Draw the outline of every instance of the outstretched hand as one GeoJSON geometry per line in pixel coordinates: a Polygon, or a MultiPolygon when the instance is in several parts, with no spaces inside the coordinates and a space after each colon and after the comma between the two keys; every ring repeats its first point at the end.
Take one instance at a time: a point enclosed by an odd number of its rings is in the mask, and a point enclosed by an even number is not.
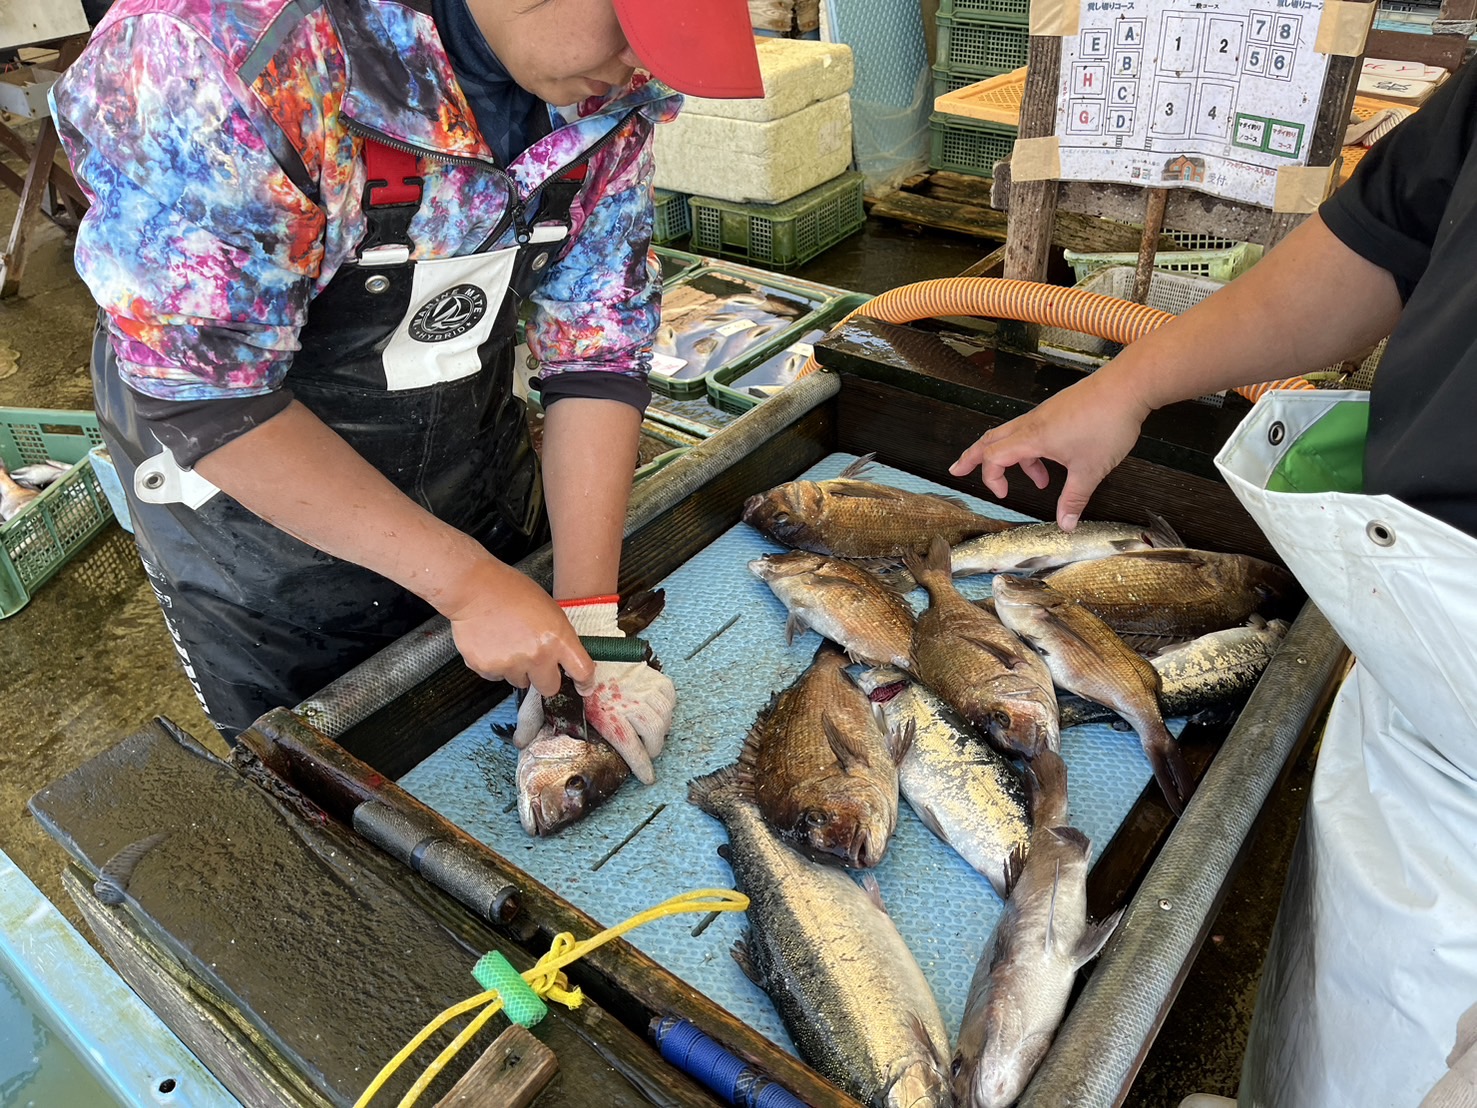
{"type": "Polygon", "coordinates": [[[963,477],[978,466],[984,486],[1001,500],[1008,494],[1007,471],[1015,465],[1042,490],[1050,483],[1045,461],[1051,460],[1067,468],[1067,477],[1057,505],[1057,523],[1066,532],[1074,529],[1099,483],[1131,451],[1151,408],[1111,378],[1094,374],[1049,398],[1027,414],[993,428],[962,453],[949,470],[955,477],[963,477]]]}

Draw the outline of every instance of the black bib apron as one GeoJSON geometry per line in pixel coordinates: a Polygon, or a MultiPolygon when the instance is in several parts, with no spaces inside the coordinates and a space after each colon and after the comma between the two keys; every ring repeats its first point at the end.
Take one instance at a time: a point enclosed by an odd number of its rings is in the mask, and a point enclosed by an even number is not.
{"type": "MultiPolygon", "coordinates": [[[[370,144],[365,209],[369,227],[358,252],[313,301],[286,384],[298,399],[407,495],[433,514],[477,539],[503,561],[516,561],[546,539],[539,467],[528,436],[524,405],[513,393],[513,354],[519,301],[531,292],[568,237],[570,207],[584,175],[583,159],[540,189],[537,222],[529,229],[519,219],[519,246],[451,258],[411,261],[406,230],[420,200],[414,158],[370,144]],[[376,161],[394,168],[388,182],[376,173],[376,161]]],[[[100,327],[93,348],[93,380],[101,428],[128,495],[138,549],[186,671],[209,717],[229,741],[271,707],[295,705],[434,614],[424,601],[376,573],[320,552],[268,524],[219,491],[201,503],[143,503],[138,493],[165,485],[156,468],[173,460],[136,415],[133,392],[122,382],[105,328],[100,327]]]]}

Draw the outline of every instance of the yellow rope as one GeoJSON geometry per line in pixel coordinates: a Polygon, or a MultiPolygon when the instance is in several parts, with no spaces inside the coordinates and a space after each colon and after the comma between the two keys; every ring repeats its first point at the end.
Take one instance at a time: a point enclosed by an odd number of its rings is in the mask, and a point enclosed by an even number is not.
{"type": "MultiPolygon", "coordinates": [[[[534,966],[520,974],[536,994],[574,1009],[584,1001],[580,989],[570,989],[562,968],[610,941],[646,923],[682,913],[747,911],[749,898],[733,890],[701,889],[674,897],[584,941],[578,941],[568,932],[556,936],[549,951],[534,966]]],[[[354,1108],[365,1108],[406,1060],[435,1033],[452,1020],[475,1009],[482,1009],[441,1053],[399,1102],[399,1108],[410,1108],[456,1054],[464,1047],[504,1004],[496,990],[490,990],[462,1001],[439,1014],[387,1063],[356,1102],[354,1108]]]]}

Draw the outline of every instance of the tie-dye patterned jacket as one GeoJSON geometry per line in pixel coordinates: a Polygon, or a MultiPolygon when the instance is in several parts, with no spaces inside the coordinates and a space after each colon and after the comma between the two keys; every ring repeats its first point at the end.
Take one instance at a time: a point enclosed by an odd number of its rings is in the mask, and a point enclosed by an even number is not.
{"type": "MultiPolygon", "coordinates": [[[[481,163],[423,158],[424,198],[410,230],[417,258],[473,253],[498,226],[509,198],[454,76],[426,4],[376,0],[118,0],[94,32],[88,49],[54,88],[52,110],[77,178],[93,203],[77,235],[75,265],[107,316],[122,375],[135,391],[170,402],[265,395],[281,386],[313,299],[355,249],[364,234],[362,133],[481,163]]],[[[525,194],[600,139],[634,107],[638,117],[592,158],[582,199],[574,205],[571,244],[536,292],[528,341],[546,374],[598,372],[620,375],[642,396],[659,308],[659,278],[646,252],[651,230],[651,124],[674,115],[681,99],[668,88],[639,78],[628,87],[551,115],[555,130],[513,161],[506,171],[525,194]]]]}

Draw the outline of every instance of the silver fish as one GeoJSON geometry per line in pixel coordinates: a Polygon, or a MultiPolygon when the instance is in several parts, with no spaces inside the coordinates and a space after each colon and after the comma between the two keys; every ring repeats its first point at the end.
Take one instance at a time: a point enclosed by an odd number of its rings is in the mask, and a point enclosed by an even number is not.
{"type": "Polygon", "coordinates": [[[69,472],[72,466],[52,459],[23,466],[11,471],[11,475],[20,485],[38,490],[43,490],[69,472]]]}
{"type": "MultiPolygon", "coordinates": [[[[1247,625],[1211,633],[1152,657],[1149,662],[1161,676],[1159,702],[1166,718],[1193,716],[1206,710],[1235,706],[1247,697],[1281,644],[1288,628],[1286,621],[1254,618],[1247,625]]],[[[1117,721],[1121,718],[1110,708],[1076,696],[1058,697],[1062,729],[1088,723],[1117,721]]]]}
{"type": "Polygon", "coordinates": [[[978,735],[954,709],[894,668],[883,667],[865,671],[857,677],[859,685],[880,705],[891,733],[908,743],[898,768],[900,791],[927,827],[989,881],[1002,897],[1008,896],[1012,856],[1024,853],[1029,846],[1030,825],[1024,788],[1017,770],[978,735]]]}
{"type": "Polygon", "coordinates": [[[1058,754],[1045,749],[1031,762],[1034,829],[1024,866],[972,980],[953,1065],[955,1097],[959,1108],[1006,1108],[1015,1102],[1046,1054],[1065,1013],[1077,971],[1095,957],[1110,938],[1122,915],[1121,909],[1096,926],[1088,922],[1086,885],[1091,843],[1081,831],[1066,825],[1066,770],[1058,754]]]}
{"type": "Polygon", "coordinates": [[[955,577],[998,573],[1019,574],[1040,573],[1079,561],[1108,557],[1130,551],[1181,546],[1180,539],[1163,519],[1156,517],[1150,526],[1102,521],[1083,521],[1071,532],[1065,532],[1054,523],[1027,524],[1005,532],[982,535],[954,547],[951,553],[952,572],[955,577]]]}
{"type": "Polygon", "coordinates": [[[947,1032],[936,1000],[914,956],[883,907],[873,879],[865,890],[843,871],[811,862],[779,840],[762,818],[734,766],[689,782],[689,799],[725,824],[730,841],[728,855],[738,889],[750,897],[747,938],[734,951],[745,972],[771,996],[802,1057],[816,1070],[864,1104],[878,1108],[951,1108],[947,1032]]]}
{"type": "Polygon", "coordinates": [[[37,491],[23,486],[17,483],[3,465],[0,465],[0,522],[8,521],[14,518],[41,494],[37,491]]]}

